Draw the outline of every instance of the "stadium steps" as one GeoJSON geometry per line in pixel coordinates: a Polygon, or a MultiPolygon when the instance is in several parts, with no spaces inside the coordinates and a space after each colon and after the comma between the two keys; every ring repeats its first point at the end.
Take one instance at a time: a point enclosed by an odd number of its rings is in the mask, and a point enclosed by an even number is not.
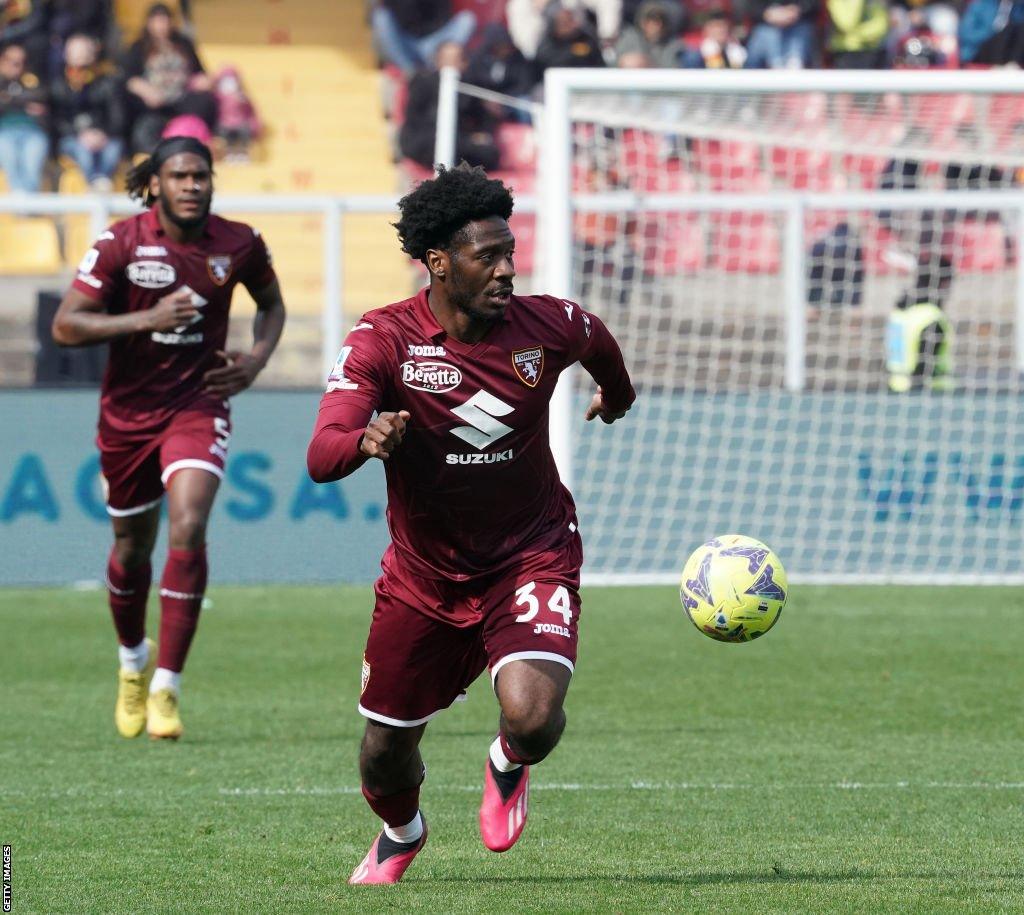
{"type": "MultiPolygon", "coordinates": [[[[202,36],[201,54],[210,73],[228,64],[238,67],[267,130],[250,164],[218,163],[217,190],[227,193],[392,194],[398,186],[381,111],[379,80],[365,8],[360,0],[315,5],[297,0],[200,0],[193,4],[197,35],[202,36]]],[[[407,261],[400,253],[389,216],[349,216],[343,219],[343,299],[347,319],[410,294],[414,279],[407,261]]],[[[320,217],[263,214],[250,217],[268,239],[292,315],[314,317],[317,329],[323,302],[320,217]]]]}

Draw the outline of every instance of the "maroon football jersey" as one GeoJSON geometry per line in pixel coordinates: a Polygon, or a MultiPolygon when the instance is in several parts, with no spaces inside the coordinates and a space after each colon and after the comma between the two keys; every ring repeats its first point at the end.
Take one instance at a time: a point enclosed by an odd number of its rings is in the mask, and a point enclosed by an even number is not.
{"type": "Polygon", "coordinates": [[[411,299],[367,313],[351,330],[330,376],[307,457],[311,476],[322,481],[344,477],[367,460],[358,450],[362,434],[374,411],[408,411],[411,415],[404,439],[385,463],[388,494],[388,519],[395,550],[415,575],[463,581],[490,574],[563,542],[576,528],[575,503],[561,483],[549,445],[548,408],[559,373],[579,360],[603,389],[606,404],[613,409],[627,408],[635,396],[617,343],[599,319],[573,303],[549,296],[512,296],[504,316],[479,343],[469,345],[447,335],[431,312],[426,288],[411,299]]]}
{"type": "Polygon", "coordinates": [[[81,262],[73,287],[104,304],[108,313],[118,314],[149,309],[165,296],[187,285],[192,291],[199,314],[190,325],[163,332],[129,334],[110,341],[110,356],[102,388],[100,426],[111,431],[134,432],[161,426],[174,413],[186,407],[202,407],[205,401],[220,402],[203,394],[203,373],[223,363],[214,354],[225,347],[230,303],[235,286],[240,282],[250,289],[259,289],[275,278],[267,248],[255,228],[211,215],[200,240],[182,244],[174,242],[161,228],[155,208],[117,223],[101,234],[81,262]]]}

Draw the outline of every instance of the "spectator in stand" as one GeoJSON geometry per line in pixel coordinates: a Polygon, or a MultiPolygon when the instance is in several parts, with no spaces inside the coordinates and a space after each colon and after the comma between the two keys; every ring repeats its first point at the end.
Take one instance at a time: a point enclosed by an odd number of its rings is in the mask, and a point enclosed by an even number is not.
{"type": "Polygon", "coordinates": [[[65,65],[62,75],[51,84],[51,110],[59,152],[74,160],[93,189],[105,192],[112,190],[112,179],[122,157],[124,149],[125,109],[120,83],[115,76],[103,70],[99,63],[100,45],[96,38],[86,34],[75,34],[68,39],[64,53],[65,65]]]}
{"type": "Polygon", "coordinates": [[[742,68],[746,60],[746,50],[734,36],[734,28],[731,16],[724,8],[706,10],[699,43],[696,47],[684,47],[681,53],[679,65],[685,68],[704,69],[742,68]]]}
{"type": "Polygon", "coordinates": [[[216,134],[224,148],[223,152],[228,162],[248,162],[250,144],[261,135],[262,127],[254,107],[242,82],[240,72],[233,67],[225,67],[220,70],[214,79],[214,92],[218,106],[218,116],[216,134]]]}
{"type": "Polygon", "coordinates": [[[646,65],[661,68],[672,68],[678,66],[678,59],[683,47],[680,36],[682,7],[664,0],[644,0],[636,15],[635,25],[625,27],[615,47],[616,56],[621,67],[623,58],[632,55],[643,55],[651,62],[646,65]]]}
{"type": "Polygon", "coordinates": [[[960,58],[962,63],[1021,66],[1024,62],[1024,0],[973,0],[964,13],[959,25],[960,58]]]}
{"type": "Polygon", "coordinates": [[[49,44],[48,74],[51,82],[61,78],[65,63],[64,54],[68,39],[75,35],[88,35],[97,40],[101,51],[110,36],[112,21],[109,0],[49,0],[49,20],[48,24],[49,44]]]}
{"type": "Polygon", "coordinates": [[[819,6],[817,0],[747,0],[747,10],[754,23],[747,46],[746,68],[787,68],[796,69],[809,67],[817,56],[815,44],[815,20],[819,6]]]}
{"type": "Polygon", "coordinates": [[[47,29],[47,0],[0,0],[0,48],[10,44],[19,44],[27,56],[26,72],[42,75],[46,73],[49,44],[47,29]]]}
{"type": "Polygon", "coordinates": [[[123,66],[132,118],[131,145],[133,152],[149,151],[156,145],[167,122],[175,116],[189,114],[198,116],[212,129],[216,122],[216,101],[211,91],[213,83],[205,73],[192,42],[175,29],[172,12],[166,4],[158,3],[150,7],[141,37],[131,46],[123,66]]]}
{"type": "MultiPolygon", "coordinates": [[[[428,168],[434,166],[434,151],[436,139],[440,70],[446,67],[453,67],[464,73],[466,67],[465,52],[460,44],[449,41],[438,49],[434,67],[418,71],[409,82],[405,119],[399,134],[399,147],[402,155],[428,168]]],[[[472,96],[459,94],[455,158],[491,171],[499,166],[500,155],[495,133],[497,124],[494,115],[484,102],[472,96]]]]}
{"type": "MultiPolygon", "coordinates": [[[[506,18],[513,41],[527,59],[533,60],[557,10],[564,7],[579,10],[587,20],[588,30],[597,34],[602,49],[611,49],[617,40],[623,18],[623,0],[509,0],[506,10],[506,18]]],[[[638,3],[633,3],[632,10],[638,9],[638,3]]],[[[624,21],[633,22],[632,17],[624,21]]]]}
{"type": "MultiPolygon", "coordinates": [[[[915,45],[910,50],[910,58],[921,56],[948,59],[957,53],[957,34],[959,19],[959,0],[952,2],[930,2],[926,0],[890,0],[889,57],[894,58],[904,51],[907,40],[912,37],[920,37],[922,45],[930,47],[920,49],[915,45]]],[[[921,61],[911,61],[908,66],[913,67],[922,66],[921,61]]]]}
{"type": "Polygon", "coordinates": [[[584,13],[579,9],[556,4],[552,9],[551,18],[544,36],[538,47],[534,62],[538,81],[543,78],[543,72],[550,67],[603,67],[605,63],[598,38],[584,13]]]}
{"type": "Polygon", "coordinates": [[[837,69],[874,69],[885,68],[887,61],[886,39],[889,27],[888,12],[884,0],[827,0],[826,5],[829,18],[828,44],[833,67],[837,69]]]}
{"type": "Polygon", "coordinates": [[[49,150],[47,119],[46,91],[37,76],[28,70],[26,50],[18,44],[10,44],[0,51],[0,167],[6,174],[8,185],[15,192],[33,193],[39,191],[44,167],[49,150]]]}
{"type": "MultiPolygon", "coordinates": [[[[507,28],[499,23],[493,23],[484,28],[479,46],[471,57],[463,77],[467,83],[527,101],[535,84],[535,75],[532,66],[513,43],[507,28]]],[[[515,119],[529,122],[529,116],[525,110],[496,105],[492,105],[492,114],[503,120],[515,119]]]]}
{"type": "Polygon", "coordinates": [[[450,0],[378,0],[371,14],[372,29],[378,50],[384,60],[397,66],[409,77],[417,70],[431,65],[442,45],[448,43],[466,46],[476,29],[476,17],[467,9],[452,16],[450,0]]]}

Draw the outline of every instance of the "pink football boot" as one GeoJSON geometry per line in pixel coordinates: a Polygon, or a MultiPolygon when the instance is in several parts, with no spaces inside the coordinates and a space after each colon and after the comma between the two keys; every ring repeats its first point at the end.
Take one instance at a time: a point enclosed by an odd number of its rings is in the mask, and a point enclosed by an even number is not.
{"type": "Polygon", "coordinates": [[[513,846],[521,835],[526,823],[528,805],[529,767],[524,765],[519,769],[509,773],[496,772],[489,758],[485,766],[485,780],[483,796],[479,814],[480,831],[483,842],[488,849],[497,852],[504,852],[513,846]]]}
{"type": "Polygon", "coordinates": [[[397,843],[387,837],[383,830],[374,841],[366,856],[348,880],[349,885],[366,884],[396,884],[425,844],[427,839],[427,825],[424,818],[423,825],[423,833],[419,840],[410,846],[397,843]]]}

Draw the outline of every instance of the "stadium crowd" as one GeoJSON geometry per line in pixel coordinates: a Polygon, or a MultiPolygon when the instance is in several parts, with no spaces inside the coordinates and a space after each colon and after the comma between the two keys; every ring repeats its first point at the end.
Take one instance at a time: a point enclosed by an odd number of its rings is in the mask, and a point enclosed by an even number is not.
{"type": "Polygon", "coordinates": [[[189,35],[188,3],[179,4],[186,21],[178,28],[175,10],[160,2],[150,6],[140,36],[124,46],[107,0],[0,0],[0,167],[11,191],[32,193],[45,188],[47,162],[54,158],[60,169],[77,168],[95,190],[110,190],[113,176],[126,156],[150,150],[162,135],[184,134],[214,143],[226,156],[242,158],[261,127],[236,70],[228,67],[213,75],[206,72],[189,35]]]}
{"type": "MultiPolygon", "coordinates": [[[[537,98],[545,70],[551,67],[770,68],[936,68],[1019,67],[1024,61],[1024,0],[766,0],[453,0],[378,0],[370,15],[379,58],[398,86],[393,114],[399,126],[398,149],[403,157],[429,167],[436,121],[436,94],[440,67],[455,66],[466,82],[528,102],[537,98]]],[[[457,156],[493,169],[501,156],[495,136],[497,125],[509,119],[528,120],[528,104],[516,109],[464,96],[461,101],[457,156]]]]}

